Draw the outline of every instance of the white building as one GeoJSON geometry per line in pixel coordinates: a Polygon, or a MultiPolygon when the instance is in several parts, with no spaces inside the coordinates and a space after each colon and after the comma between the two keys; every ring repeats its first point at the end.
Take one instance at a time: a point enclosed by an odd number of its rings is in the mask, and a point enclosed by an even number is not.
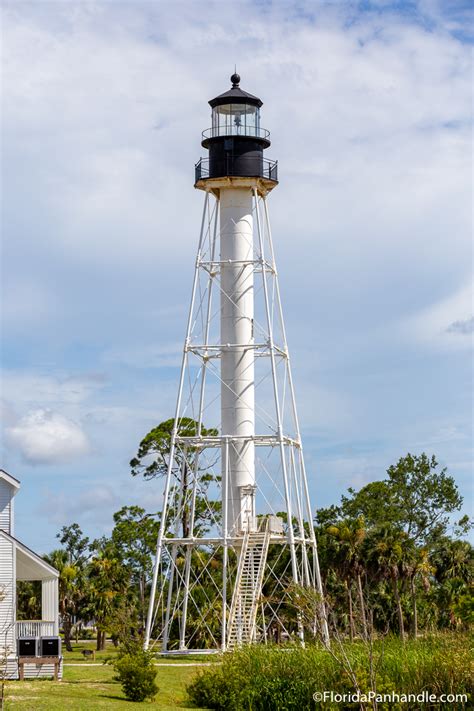
{"type": "MultiPolygon", "coordinates": [[[[14,499],[20,488],[20,482],[1,468],[0,471],[0,655],[2,663],[6,658],[7,678],[18,678],[18,667],[17,644],[18,638],[26,636],[40,637],[55,636],[59,634],[58,587],[59,572],[45,562],[41,557],[15,538],[14,529],[14,499]],[[41,620],[17,620],[16,600],[17,596],[17,581],[41,581],[42,593],[41,620]]],[[[54,669],[53,665],[27,664],[25,668],[25,678],[52,676],[54,669]]]]}

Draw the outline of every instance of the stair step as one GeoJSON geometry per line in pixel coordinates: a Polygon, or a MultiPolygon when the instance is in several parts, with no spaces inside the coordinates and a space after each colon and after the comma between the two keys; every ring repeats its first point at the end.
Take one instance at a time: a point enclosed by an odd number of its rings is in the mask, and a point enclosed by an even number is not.
{"type": "Polygon", "coordinates": [[[227,643],[227,648],[233,648],[239,643],[245,644],[251,642],[255,627],[258,606],[261,598],[261,592],[264,572],[270,539],[270,533],[266,532],[252,532],[245,534],[241,553],[242,557],[239,562],[230,610],[227,643]]]}

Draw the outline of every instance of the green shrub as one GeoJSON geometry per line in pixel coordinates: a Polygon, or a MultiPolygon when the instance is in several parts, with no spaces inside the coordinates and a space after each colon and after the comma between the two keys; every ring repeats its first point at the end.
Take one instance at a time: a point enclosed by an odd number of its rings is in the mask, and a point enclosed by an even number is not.
{"type": "MultiPolygon", "coordinates": [[[[92,640],[96,638],[96,630],[88,627],[81,627],[78,631],[77,636],[79,640],[92,640]]],[[[76,635],[76,629],[74,628],[72,636],[74,638],[76,635]]]]}
{"type": "Polygon", "coordinates": [[[116,674],[116,680],[120,682],[124,693],[127,699],[137,702],[141,702],[148,699],[153,700],[158,690],[155,680],[157,671],[153,664],[154,656],[151,652],[144,650],[138,643],[133,646],[128,646],[120,650],[116,659],[113,664],[116,674]]]}
{"type": "MultiPolygon", "coordinates": [[[[251,646],[224,655],[222,665],[201,672],[187,688],[188,694],[196,705],[219,711],[311,711],[316,710],[327,711],[336,708],[335,704],[314,701],[313,693],[317,691],[333,691],[340,694],[356,691],[357,686],[363,694],[375,689],[381,694],[392,692],[418,694],[425,690],[436,695],[455,693],[470,695],[470,701],[465,705],[460,704],[457,708],[471,708],[472,688],[468,634],[448,634],[403,642],[394,636],[374,643],[372,665],[376,681],[370,674],[370,650],[364,642],[344,643],[344,651],[357,682],[355,686],[347,670],[347,664],[341,664],[342,651],[335,642],[332,648],[336,659],[320,646],[293,647],[251,646]]],[[[410,702],[399,706],[381,702],[378,707],[381,711],[387,709],[419,710],[419,705],[412,706],[410,702]]],[[[345,708],[357,708],[356,704],[345,708]]]]}

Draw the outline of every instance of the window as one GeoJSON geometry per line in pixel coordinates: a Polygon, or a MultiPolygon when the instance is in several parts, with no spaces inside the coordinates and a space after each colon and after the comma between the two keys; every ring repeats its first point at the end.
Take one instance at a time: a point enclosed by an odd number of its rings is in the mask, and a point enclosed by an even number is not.
{"type": "Polygon", "coordinates": [[[259,108],[253,105],[241,104],[224,104],[214,108],[212,112],[212,136],[234,135],[253,136],[259,136],[260,122],[259,108]]]}

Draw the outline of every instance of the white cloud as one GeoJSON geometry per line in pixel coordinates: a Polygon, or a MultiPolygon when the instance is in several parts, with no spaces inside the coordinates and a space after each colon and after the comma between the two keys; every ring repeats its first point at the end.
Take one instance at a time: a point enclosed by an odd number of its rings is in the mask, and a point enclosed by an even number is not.
{"type": "Polygon", "coordinates": [[[457,333],[463,335],[471,335],[474,331],[474,316],[469,318],[457,320],[453,322],[448,326],[447,331],[450,333],[457,333]]]}
{"type": "Polygon", "coordinates": [[[109,533],[113,525],[113,514],[124,506],[138,505],[149,511],[157,511],[162,500],[161,490],[162,486],[154,486],[151,482],[133,481],[133,491],[129,481],[121,480],[113,485],[88,481],[87,489],[67,493],[63,491],[44,489],[37,510],[41,515],[45,515],[49,521],[61,526],[77,520],[87,533],[90,525],[99,523],[101,533],[109,533]]]}
{"type": "MultiPolygon", "coordinates": [[[[383,0],[364,13],[357,3],[303,0],[299,3],[208,0],[205,13],[196,1],[25,3],[6,0],[3,33],[9,59],[3,84],[5,207],[3,339],[9,346],[3,393],[11,405],[5,426],[15,429],[33,412],[46,408],[86,427],[94,439],[94,455],[88,461],[87,477],[105,484],[129,475],[127,462],[146,429],[173,413],[178,375],[169,371],[179,362],[203,197],[192,189],[193,163],[204,153],[199,144],[200,131],[209,125],[208,98],[225,90],[236,60],[244,89],[263,97],[262,124],[273,132],[269,157],[279,159],[281,183],[269,200],[302,427],[310,448],[322,438],[332,443],[327,471],[343,489],[353,475],[374,476],[372,447],[366,460],[345,465],[339,451],[341,439],[369,441],[383,451],[378,460],[391,462],[421,419],[427,441],[437,430],[425,413],[442,410],[448,423],[457,415],[466,423],[464,370],[454,358],[465,359],[462,323],[470,316],[463,299],[450,300],[466,282],[470,263],[470,47],[449,32],[463,27],[462,17],[439,0],[414,2],[409,12],[383,0]],[[76,375],[78,367],[107,370],[106,384],[76,375]],[[393,436],[392,450],[376,440],[383,428],[393,436]],[[431,386],[434,371],[438,383],[449,382],[449,394],[431,386]],[[406,370],[398,377],[398,360],[406,370]]],[[[123,501],[133,498],[132,485],[128,479],[123,501]]],[[[333,501],[334,487],[318,466],[333,501]]],[[[456,440],[456,460],[468,458],[456,440]]]]}
{"type": "Polygon", "coordinates": [[[470,339],[459,339],[459,333],[472,333],[472,309],[474,290],[472,282],[458,289],[444,298],[415,313],[401,324],[401,332],[414,341],[427,345],[444,348],[455,349],[470,347],[471,343],[470,339]]]}
{"type": "Polygon", "coordinates": [[[29,412],[14,425],[6,428],[6,437],[11,446],[17,449],[29,464],[54,464],[69,463],[78,457],[87,454],[90,450],[88,438],[79,425],[59,413],[46,409],[38,409],[29,412]]]}
{"type": "Polygon", "coordinates": [[[176,367],[181,364],[182,357],[183,343],[179,343],[146,345],[142,344],[132,345],[112,349],[103,353],[103,359],[105,363],[117,363],[140,368],[151,368],[176,367]]]}
{"type": "Polygon", "coordinates": [[[35,371],[5,370],[2,379],[2,394],[6,401],[14,402],[18,405],[28,406],[32,409],[46,405],[51,407],[76,406],[90,399],[92,395],[103,388],[106,380],[105,374],[99,372],[80,375],[44,375],[35,371]]]}
{"type": "Polygon", "coordinates": [[[123,505],[124,498],[111,485],[95,484],[91,482],[85,491],[74,494],[49,490],[43,491],[43,498],[38,508],[40,514],[46,514],[49,520],[61,525],[74,520],[84,521],[92,518],[100,512],[101,518],[105,518],[104,513],[111,517],[112,513],[123,505]]]}

